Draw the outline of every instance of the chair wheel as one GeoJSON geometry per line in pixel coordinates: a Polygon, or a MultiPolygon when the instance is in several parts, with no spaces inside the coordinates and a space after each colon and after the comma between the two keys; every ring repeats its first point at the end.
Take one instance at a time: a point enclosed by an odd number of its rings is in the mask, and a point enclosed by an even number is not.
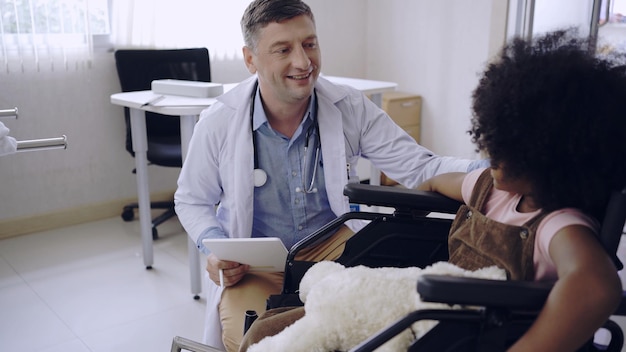
{"type": "Polygon", "coordinates": [[[157,227],[152,227],[152,236],[153,240],[157,240],[158,238],[158,232],[156,228],[157,227]]]}
{"type": "Polygon", "coordinates": [[[128,222],[133,220],[134,218],[134,212],[132,208],[128,209],[125,208],[122,213],[121,216],[124,221],[128,222]]]}

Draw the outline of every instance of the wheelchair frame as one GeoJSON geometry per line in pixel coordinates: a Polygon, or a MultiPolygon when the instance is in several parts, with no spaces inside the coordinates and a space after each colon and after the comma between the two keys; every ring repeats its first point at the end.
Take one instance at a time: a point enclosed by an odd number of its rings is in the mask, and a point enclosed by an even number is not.
{"type": "MultiPolygon", "coordinates": [[[[372,351],[419,320],[436,320],[440,323],[410,346],[409,351],[501,351],[515,342],[530,326],[543,306],[552,288],[552,284],[521,281],[502,281],[434,275],[425,275],[417,280],[417,291],[423,301],[483,307],[479,310],[424,310],[412,312],[355,347],[349,352],[361,352],[372,351]],[[449,333],[454,330],[461,330],[465,333],[454,338],[449,333]],[[455,341],[449,348],[443,348],[441,344],[455,341]]],[[[626,189],[613,193],[606,208],[599,239],[614,261],[617,270],[621,270],[624,266],[617,257],[617,249],[624,230],[626,219],[626,189]]],[[[611,333],[611,339],[608,345],[597,345],[591,340],[578,351],[621,351],[624,340],[623,332],[620,326],[610,319],[602,327],[611,333]]],[[[626,315],[626,291],[621,303],[614,315],[626,315]]]]}
{"type": "Polygon", "coordinates": [[[370,222],[347,241],[343,254],[335,261],[347,267],[361,265],[372,267],[424,267],[438,261],[448,260],[447,237],[453,218],[444,216],[424,217],[430,210],[440,214],[455,214],[461,203],[432,192],[427,192],[387,186],[373,186],[362,184],[349,184],[344,190],[344,194],[349,197],[350,202],[374,206],[393,207],[394,211],[390,214],[366,212],[351,212],[344,214],[295,244],[289,251],[285,266],[285,276],[282,294],[269,297],[267,308],[303,305],[298,296],[298,288],[300,281],[306,272],[315,262],[299,261],[295,259],[298,253],[327,239],[342,225],[353,220],[370,222]],[[418,241],[419,246],[413,246],[418,241]]]}

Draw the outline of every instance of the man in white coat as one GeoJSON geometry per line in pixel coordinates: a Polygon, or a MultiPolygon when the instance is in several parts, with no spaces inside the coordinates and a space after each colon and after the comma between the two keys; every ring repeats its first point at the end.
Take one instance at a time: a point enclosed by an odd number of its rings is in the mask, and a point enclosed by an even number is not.
{"type": "MultiPolygon", "coordinates": [[[[207,266],[209,281],[204,343],[237,352],[243,333],[245,310],[264,311],[267,296],[281,292],[283,273],[251,273],[247,265],[220,259],[202,245],[202,239],[225,237],[280,237],[287,248],[350,209],[342,188],[356,175],[355,165],[359,158],[365,158],[392,179],[407,187],[414,187],[435,174],[472,169],[485,163],[439,156],[419,145],[384,112],[359,91],[349,87],[336,85],[320,76],[321,58],[313,13],[302,0],[255,0],[247,7],[241,22],[245,43],[243,50],[245,63],[252,76],[218,98],[218,102],[203,111],[193,133],[188,154],[181,172],[175,197],[176,211],[183,226],[202,252],[208,255],[207,266]]],[[[345,227],[309,255],[308,260],[335,259],[341,252],[341,246],[355,230],[345,227]]]]}

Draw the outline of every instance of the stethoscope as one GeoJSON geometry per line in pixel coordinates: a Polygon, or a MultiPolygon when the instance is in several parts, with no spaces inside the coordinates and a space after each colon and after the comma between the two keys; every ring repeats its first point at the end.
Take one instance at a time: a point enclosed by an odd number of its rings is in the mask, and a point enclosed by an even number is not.
{"type": "MultiPolygon", "coordinates": [[[[304,148],[304,169],[302,175],[302,188],[297,187],[295,192],[314,193],[318,191],[314,185],[320,159],[320,153],[321,145],[319,131],[319,127],[317,119],[317,96],[315,90],[314,92],[315,96],[314,123],[307,129],[304,148]],[[307,187],[306,185],[306,176],[310,167],[307,162],[307,153],[311,134],[314,129],[316,131],[315,136],[316,149],[312,177],[307,187]]],[[[250,116],[250,123],[252,135],[254,159],[253,181],[255,187],[261,187],[266,184],[268,178],[267,174],[263,169],[259,168],[258,155],[256,144],[256,135],[253,129],[253,121],[256,92],[258,87],[258,81],[257,81],[252,91],[251,97],[250,116]]]]}

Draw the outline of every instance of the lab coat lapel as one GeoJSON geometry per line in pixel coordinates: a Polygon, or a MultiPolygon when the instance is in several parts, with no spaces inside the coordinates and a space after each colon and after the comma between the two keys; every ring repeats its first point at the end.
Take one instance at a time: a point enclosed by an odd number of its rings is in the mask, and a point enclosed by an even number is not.
{"type": "Polygon", "coordinates": [[[343,195],[343,188],[347,181],[347,169],[343,131],[342,115],[341,112],[329,98],[324,94],[322,89],[322,92],[318,92],[318,118],[322,148],[322,152],[324,167],[324,174],[325,184],[330,205],[333,212],[338,216],[348,211],[348,207],[343,195]]]}
{"type": "Polygon", "coordinates": [[[252,232],[254,195],[253,174],[253,151],[250,121],[250,99],[242,99],[242,96],[250,97],[257,76],[253,76],[220,98],[224,103],[238,110],[234,117],[235,121],[229,125],[229,144],[232,149],[232,176],[235,181],[226,183],[234,186],[229,190],[235,196],[230,199],[233,203],[227,205],[231,212],[229,222],[230,237],[250,237],[252,232]]]}

